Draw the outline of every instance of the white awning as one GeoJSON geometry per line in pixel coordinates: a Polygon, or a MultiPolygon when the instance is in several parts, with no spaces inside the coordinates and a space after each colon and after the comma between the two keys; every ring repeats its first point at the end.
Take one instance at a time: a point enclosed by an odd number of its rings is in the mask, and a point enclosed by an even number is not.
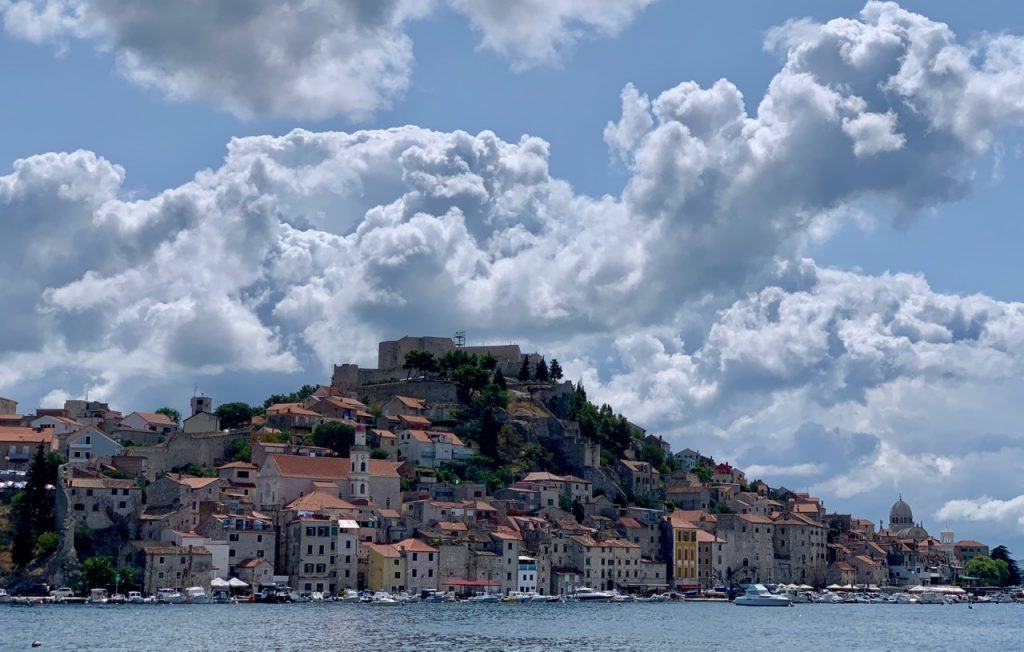
{"type": "Polygon", "coordinates": [[[211,588],[226,588],[230,586],[229,582],[221,578],[214,578],[211,582],[211,588]]]}
{"type": "Polygon", "coordinates": [[[247,583],[237,578],[231,578],[227,584],[234,588],[245,588],[249,586],[247,583]]]}

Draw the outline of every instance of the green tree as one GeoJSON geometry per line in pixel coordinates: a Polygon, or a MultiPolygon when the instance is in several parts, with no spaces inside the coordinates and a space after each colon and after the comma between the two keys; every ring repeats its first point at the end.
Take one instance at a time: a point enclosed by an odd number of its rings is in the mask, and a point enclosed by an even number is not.
{"type": "Polygon", "coordinates": [[[451,375],[451,379],[456,385],[458,394],[463,401],[467,401],[471,399],[474,394],[488,384],[489,377],[485,370],[477,366],[469,364],[463,364],[454,370],[451,375]]]}
{"type": "Polygon", "coordinates": [[[389,458],[389,452],[381,448],[374,448],[371,453],[371,459],[385,460],[389,458]]]}
{"type": "Polygon", "coordinates": [[[520,369],[518,373],[518,380],[523,381],[527,381],[530,379],[530,375],[529,358],[525,354],[522,358],[522,363],[520,369]]]}
{"type": "Polygon", "coordinates": [[[231,429],[240,427],[249,423],[253,415],[253,408],[246,403],[240,402],[223,403],[216,408],[215,413],[219,420],[222,428],[231,429]]]}
{"type": "Polygon", "coordinates": [[[583,505],[578,499],[573,502],[572,507],[572,512],[575,519],[578,523],[582,523],[585,518],[585,511],[583,505]]]}
{"type": "Polygon", "coordinates": [[[1021,576],[1020,569],[1016,560],[1011,556],[1010,552],[1005,545],[999,545],[991,551],[990,557],[995,560],[1000,560],[1006,563],[1008,571],[1007,585],[1016,586],[1021,585],[1021,576]]]}
{"type": "Polygon", "coordinates": [[[118,579],[117,583],[120,588],[127,590],[139,586],[139,569],[134,566],[124,566],[122,565],[117,568],[116,572],[119,579],[118,579]]]}
{"type": "Polygon", "coordinates": [[[16,496],[12,501],[11,506],[13,521],[12,548],[12,560],[17,567],[22,568],[34,559],[35,539],[33,535],[32,516],[25,493],[16,496]]]}
{"type": "Polygon", "coordinates": [[[313,385],[305,384],[296,391],[289,394],[273,394],[266,399],[263,404],[264,409],[278,403],[298,403],[303,401],[307,398],[315,393],[318,388],[313,385]]]}
{"type": "Polygon", "coordinates": [[[438,362],[433,354],[427,351],[415,349],[406,353],[403,368],[408,370],[407,378],[411,377],[413,371],[424,373],[431,373],[439,371],[438,362]]]}
{"type": "Polygon", "coordinates": [[[59,543],[59,537],[55,532],[49,531],[39,534],[36,540],[36,548],[40,557],[46,557],[56,550],[59,543]]]}
{"type": "Polygon", "coordinates": [[[557,381],[562,379],[563,375],[563,371],[561,366],[557,359],[553,358],[552,362],[550,366],[549,374],[551,379],[557,381]]]}
{"type": "Polygon", "coordinates": [[[1004,560],[998,559],[993,559],[987,556],[982,555],[973,558],[968,561],[964,568],[964,572],[966,575],[978,577],[981,582],[988,585],[999,586],[1005,586],[1010,576],[1008,565],[1004,560]]]}
{"type": "Polygon", "coordinates": [[[230,441],[225,448],[225,457],[230,461],[236,461],[251,462],[251,444],[245,439],[237,438],[230,441]]]}
{"type": "Polygon", "coordinates": [[[475,366],[479,366],[479,359],[474,355],[469,354],[464,350],[460,348],[456,348],[445,353],[438,362],[438,366],[441,372],[447,374],[465,365],[475,366]]]}
{"type": "Polygon", "coordinates": [[[645,443],[641,449],[639,456],[640,460],[650,463],[654,467],[660,470],[665,466],[665,454],[662,447],[652,443],[645,443]]]}
{"type": "Polygon", "coordinates": [[[707,483],[711,481],[713,474],[711,470],[707,467],[702,464],[699,464],[693,468],[692,471],[699,478],[702,483],[707,483]]]}
{"type": "Polygon", "coordinates": [[[82,582],[86,588],[105,588],[113,585],[115,581],[116,570],[109,557],[95,556],[84,560],[81,567],[82,582]]]}
{"type": "Polygon", "coordinates": [[[493,409],[489,407],[484,410],[481,419],[479,442],[481,455],[485,456],[497,464],[499,460],[499,427],[493,413],[493,409]]]}
{"type": "Polygon", "coordinates": [[[549,372],[548,367],[544,359],[543,358],[537,363],[534,376],[537,381],[543,382],[547,382],[549,378],[549,372]]]}
{"type": "Polygon", "coordinates": [[[494,370],[497,366],[497,360],[494,356],[489,353],[485,353],[484,355],[479,357],[478,363],[481,368],[489,371],[494,370]]]}
{"type": "Polygon", "coordinates": [[[92,530],[86,525],[84,521],[79,521],[76,525],[74,531],[74,547],[79,558],[86,558],[91,557],[94,553],[95,547],[92,530]]]}
{"type": "Polygon", "coordinates": [[[158,414],[162,414],[166,416],[177,424],[180,424],[181,418],[180,412],[174,408],[166,407],[162,407],[154,411],[158,414]]]}
{"type": "Polygon", "coordinates": [[[328,448],[343,457],[348,455],[350,447],[354,444],[355,436],[355,429],[349,424],[333,421],[328,421],[318,425],[313,432],[313,440],[316,445],[328,448]]]}
{"type": "Polygon", "coordinates": [[[573,508],[573,502],[572,498],[569,494],[565,493],[559,493],[559,508],[567,512],[572,512],[573,508]]]}

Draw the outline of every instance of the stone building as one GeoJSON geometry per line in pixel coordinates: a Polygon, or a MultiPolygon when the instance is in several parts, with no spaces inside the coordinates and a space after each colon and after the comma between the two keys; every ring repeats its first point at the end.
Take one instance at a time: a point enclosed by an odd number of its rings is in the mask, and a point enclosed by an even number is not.
{"type": "Polygon", "coordinates": [[[752,582],[771,583],[775,582],[775,571],[773,534],[775,527],[773,522],[769,517],[749,514],[718,514],[717,519],[717,536],[725,541],[722,547],[723,564],[725,568],[725,580],[737,582],[752,582]]]}
{"type": "Polygon", "coordinates": [[[265,559],[273,566],[276,558],[275,541],[276,530],[271,518],[258,514],[211,514],[199,526],[196,531],[210,540],[227,541],[229,546],[228,563],[228,571],[231,576],[239,577],[239,564],[250,559],[265,559]]]}
{"type": "Polygon", "coordinates": [[[90,529],[97,530],[105,529],[116,525],[124,525],[128,530],[128,538],[136,537],[139,516],[142,510],[142,491],[136,482],[132,480],[101,477],[68,477],[62,483],[62,496],[58,501],[58,520],[63,521],[62,508],[74,518],[75,522],[84,522],[90,529]]]}
{"type": "Polygon", "coordinates": [[[195,586],[203,587],[208,593],[213,575],[212,553],[203,546],[179,546],[169,545],[165,542],[133,542],[136,549],[136,565],[142,568],[142,585],[144,594],[154,594],[158,588],[175,588],[181,590],[195,586]]]}

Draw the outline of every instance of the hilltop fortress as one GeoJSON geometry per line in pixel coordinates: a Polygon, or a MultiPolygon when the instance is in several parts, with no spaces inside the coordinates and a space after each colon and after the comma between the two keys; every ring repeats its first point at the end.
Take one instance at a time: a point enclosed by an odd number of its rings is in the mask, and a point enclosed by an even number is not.
{"type": "MultiPolygon", "coordinates": [[[[458,348],[471,355],[491,355],[497,360],[498,366],[504,375],[515,378],[522,364],[523,354],[518,344],[470,346],[461,346],[451,337],[421,336],[405,336],[398,340],[378,342],[378,368],[360,368],[357,364],[347,363],[335,365],[332,377],[332,386],[341,390],[350,391],[362,386],[400,380],[404,380],[408,375],[408,371],[403,368],[406,354],[414,350],[426,351],[438,357],[458,348]]],[[[542,357],[537,353],[528,353],[528,358],[531,372],[542,357]]]]}

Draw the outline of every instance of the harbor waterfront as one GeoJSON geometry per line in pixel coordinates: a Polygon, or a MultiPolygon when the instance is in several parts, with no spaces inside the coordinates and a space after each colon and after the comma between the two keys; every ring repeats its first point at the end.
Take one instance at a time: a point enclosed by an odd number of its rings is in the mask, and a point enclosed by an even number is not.
{"type": "Polygon", "coordinates": [[[310,603],[295,605],[193,605],[61,606],[0,608],[0,649],[26,649],[37,640],[44,650],[366,650],[389,649],[416,650],[637,650],[733,649],[754,645],[762,649],[819,650],[832,646],[840,636],[845,650],[943,649],[994,650],[1019,648],[1024,631],[1023,607],[1018,604],[964,605],[801,605],[787,609],[744,609],[728,603],[678,602],[655,604],[569,602],[549,605],[469,604],[411,604],[395,609],[377,609],[360,604],[310,603]]]}

